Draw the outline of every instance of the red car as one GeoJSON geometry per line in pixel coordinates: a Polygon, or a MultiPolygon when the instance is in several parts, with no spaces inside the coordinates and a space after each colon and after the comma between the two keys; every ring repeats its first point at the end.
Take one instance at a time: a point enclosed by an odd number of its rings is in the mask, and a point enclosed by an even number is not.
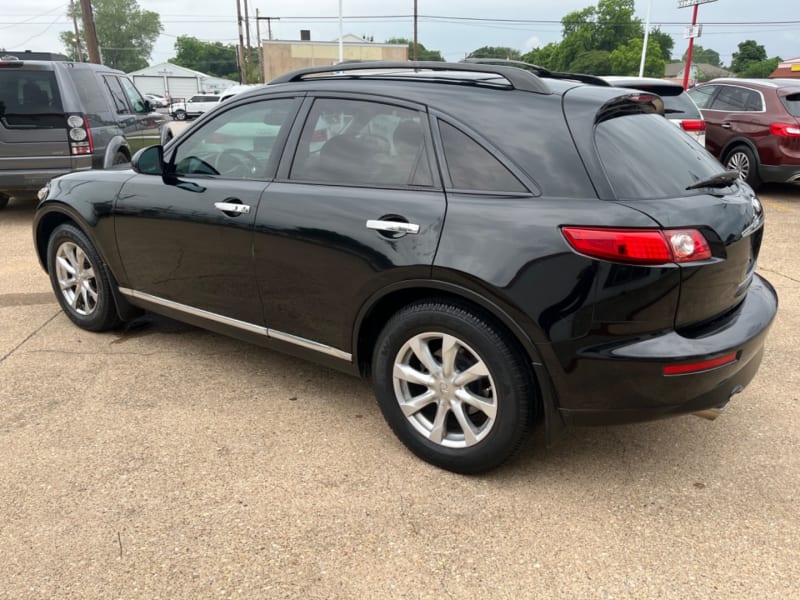
{"type": "Polygon", "coordinates": [[[800,183],[800,80],[784,79],[716,79],[689,90],[689,94],[701,110],[706,122],[706,148],[723,162],[727,168],[739,170],[742,178],[755,189],[765,182],[800,183]]]}

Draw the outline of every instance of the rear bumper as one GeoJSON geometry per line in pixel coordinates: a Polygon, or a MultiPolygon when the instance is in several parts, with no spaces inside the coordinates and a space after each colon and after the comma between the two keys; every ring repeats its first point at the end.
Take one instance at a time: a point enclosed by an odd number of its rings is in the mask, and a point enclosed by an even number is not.
{"type": "Polygon", "coordinates": [[[612,347],[585,349],[569,378],[577,377],[585,391],[577,397],[561,398],[560,414],[568,425],[591,425],[614,424],[651,420],[725,406],[732,395],[741,391],[755,376],[762,358],[766,336],[777,311],[777,296],[771,284],[756,274],[745,300],[735,311],[712,329],[692,338],[685,337],[674,331],[651,338],[630,342],[612,347]],[[732,353],[736,354],[735,362],[707,370],[679,375],[664,375],[664,367],[713,359],[732,353]]]}
{"type": "Polygon", "coordinates": [[[69,167],[15,170],[0,170],[0,192],[10,193],[17,192],[34,192],[40,189],[53,178],[75,171],[92,169],[92,156],[84,157],[77,157],[69,167]]]}
{"type": "Polygon", "coordinates": [[[759,166],[759,174],[762,180],[766,182],[783,183],[795,183],[800,184],[800,165],[786,165],[772,166],[763,164],[759,166]]]}

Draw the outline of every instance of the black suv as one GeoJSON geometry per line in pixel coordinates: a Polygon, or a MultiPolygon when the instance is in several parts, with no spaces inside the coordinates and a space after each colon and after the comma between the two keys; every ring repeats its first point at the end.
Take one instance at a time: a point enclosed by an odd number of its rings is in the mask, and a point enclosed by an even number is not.
{"type": "Polygon", "coordinates": [[[17,56],[3,55],[0,59],[0,209],[6,205],[10,196],[35,193],[51,178],[75,170],[100,169],[128,162],[135,151],[159,140],[159,127],[167,118],[154,112],[132,83],[123,73],[101,65],[60,61],[20,60],[17,56]]]}
{"type": "Polygon", "coordinates": [[[103,332],[147,309],[372,379],[381,409],[393,430],[412,451],[436,465],[459,472],[477,472],[499,465],[519,447],[532,419],[541,416],[550,437],[566,425],[621,423],[693,412],[712,417],[755,376],[778,302],[773,288],[755,272],[763,234],[764,212],[752,189],[663,117],[663,101],[650,93],[582,83],[562,73],[544,77],[509,66],[432,63],[345,64],[291,73],[225,102],[167,145],[144,149],[133,158],[131,170],[71,174],[54,180],[32,224],[38,254],[66,315],[81,328],[103,332]]]}

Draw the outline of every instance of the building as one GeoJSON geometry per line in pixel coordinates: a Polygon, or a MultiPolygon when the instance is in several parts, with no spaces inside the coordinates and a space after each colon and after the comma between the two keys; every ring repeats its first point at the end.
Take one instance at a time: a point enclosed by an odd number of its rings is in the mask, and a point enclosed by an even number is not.
{"type": "Polygon", "coordinates": [[[128,74],[133,80],[138,89],[144,94],[153,94],[161,96],[168,96],[173,99],[188,98],[199,93],[210,94],[219,94],[229,87],[236,85],[236,81],[216,77],[167,62],[163,62],[128,74]]]}
{"type": "MultiPolygon", "coordinates": [[[[263,59],[265,82],[290,71],[309,67],[333,65],[339,62],[339,41],[311,41],[309,31],[303,29],[300,40],[291,41],[281,40],[262,41],[263,59]]],[[[348,61],[408,61],[408,46],[404,44],[391,44],[375,43],[349,33],[343,37],[343,60],[348,61]]]]}
{"type": "Polygon", "coordinates": [[[781,62],[773,73],[769,75],[769,78],[795,78],[800,79],[800,57],[797,57],[781,62]]]}
{"type": "MultiPolygon", "coordinates": [[[[692,63],[690,72],[689,81],[690,86],[716,78],[736,76],[733,73],[722,68],[705,63],[692,63]]],[[[667,64],[665,70],[665,78],[667,78],[682,83],[685,70],[685,61],[667,64]]]]}

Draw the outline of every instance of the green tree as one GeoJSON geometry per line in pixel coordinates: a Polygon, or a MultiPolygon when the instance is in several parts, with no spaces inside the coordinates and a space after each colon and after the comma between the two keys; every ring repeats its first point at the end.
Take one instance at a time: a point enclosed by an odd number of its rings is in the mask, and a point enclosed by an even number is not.
{"type": "Polygon", "coordinates": [[[174,45],[176,56],[170,60],[173,64],[216,76],[238,80],[238,72],[237,51],[234,45],[226,45],[219,42],[204,42],[190,36],[179,36],[174,45]]]}
{"type": "Polygon", "coordinates": [[[553,70],[558,68],[556,63],[559,44],[551,42],[540,48],[533,49],[521,57],[523,61],[541,66],[553,70]]]}
{"type": "Polygon", "coordinates": [[[592,50],[579,55],[568,67],[568,72],[598,75],[606,75],[611,73],[610,52],[602,50],[592,50]]]}
{"type": "Polygon", "coordinates": [[[750,64],[767,60],[767,54],[764,46],[758,44],[753,40],[747,40],[738,44],[739,51],[733,53],[732,61],[730,67],[732,71],[738,74],[744,72],[750,64]]]}
{"type": "Polygon", "coordinates": [[[671,61],[672,54],[674,47],[674,40],[671,35],[663,32],[658,27],[651,30],[649,37],[657,41],[661,49],[662,58],[666,61],[671,61]]]}
{"type": "Polygon", "coordinates": [[[775,57],[761,61],[749,63],[742,72],[738,73],[740,77],[749,78],[766,78],[777,69],[779,64],[783,60],[779,57],[775,57]]]}
{"type": "Polygon", "coordinates": [[[469,53],[468,58],[492,58],[514,60],[521,60],[521,54],[519,51],[509,47],[498,47],[484,46],[469,53]]]}
{"type": "MultiPolygon", "coordinates": [[[[97,37],[103,64],[127,72],[137,70],[147,66],[155,42],[163,29],[158,13],[141,9],[135,0],[94,0],[94,18],[97,37]]],[[[66,31],[60,34],[60,38],[66,49],[69,58],[86,60],[86,57],[75,57],[74,32],[66,31]]],[[[74,10],[80,18],[79,3],[74,3],[74,10]]],[[[86,40],[85,34],[81,26],[81,39],[86,40]]],[[[71,9],[66,14],[72,19],[71,9]]]]}
{"type": "Polygon", "coordinates": [[[596,42],[594,49],[613,51],[622,43],[626,43],[633,38],[643,38],[644,32],[641,20],[634,17],[635,9],[634,0],[599,0],[597,7],[596,32],[595,36],[596,42]]]}
{"type": "MultiPolygon", "coordinates": [[[[643,44],[643,39],[632,39],[626,44],[620,46],[611,53],[609,59],[611,66],[611,74],[618,75],[638,75],[641,59],[643,44]]],[[[657,40],[650,38],[648,42],[647,54],[645,62],[644,75],[652,77],[664,77],[666,62],[661,55],[661,49],[657,40]]]]}
{"type": "MultiPolygon", "coordinates": [[[[424,45],[418,42],[417,47],[417,55],[419,61],[445,61],[439,50],[427,50],[424,45]]],[[[413,45],[413,41],[406,38],[390,38],[384,43],[391,44],[407,44],[409,48],[408,54],[409,60],[413,60],[414,52],[413,45]]]]}
{"type": "MultiPolygon", "coordinates": [[[[708,64],[717,67],[722,68],[722,65],[719,53],[712,49],[703,47],[699,45],[694,45],[693,49],[692,62],[695,64],[708,64]]],[[[680,60],[685,63],[688,53],[688,48],[680,60]]]]}

